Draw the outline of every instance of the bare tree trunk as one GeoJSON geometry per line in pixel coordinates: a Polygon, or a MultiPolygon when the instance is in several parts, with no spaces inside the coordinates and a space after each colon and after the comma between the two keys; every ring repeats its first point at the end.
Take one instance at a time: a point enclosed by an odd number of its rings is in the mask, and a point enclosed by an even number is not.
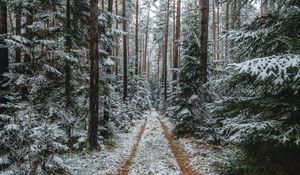
{"type": "Polygon", "coordinates": [[[135,65],[135,74],[138,75],[138,64],[139,60],[138,55],[139,49],[138,45],[139,46],[138,40],[139,38],[138,39],[139,29],[139,0],[136,0],[136,17],[135,32],[135,58],[136,56],[135,65]]]}
{"type": "Polygon", "coordinates": [[[208,27],[209,9],[209,0],[200,0],[202,18],[201,21],[201,27],[200,46],[200,86],[201,86],[206,83],[208,79],[207,76],[207,69],[208,51],[208,27]]]}
{"type": "Polygon", "coordinates": [[[163,74],[164,90],[164,99],[166,103],[167,97],[167,74],[168,70],[167,69],[167,57],[168,45],[168,41],[169,25],[169,12],[170,0],[167,0],[167,2],[166,7],[167,5],[166,11],[165,24],[164,33],[163,52],[163,74]]]}
{"type": "Polygon", "coordinates": [[[238,22],[237,26],[239,30],[241,27],[241,2],[242,1],[238,0],[238,10],[237,14],[238,12],[237,16],[238,20],[237,18],[238,22]]]}
{"type": "MultiPolygon", "coordinates": [[[[149,31],[149,27],[150,13],[150,9],[148,9],[147,20],[146,28],[145,39],[145,49],[144,56],[145,56],[144,60],[147,61],[145,64],[147,64],[148,61],[149,64],[148,51],[148,45],[149,31]]],[[[147,77],[149,77],[149,67],[145,67],[148,69],[146,69],[147,71],[147,77]]]]}
{"type": "Polygon", "coordinates": [[[99,55],[98,46],[98,34],[99,30],[98,25],[98,0],[90,0],[90,6],[91,10],[90,15],[91,24],[90,35],[90,72],[91,70],[90,77],[90,119],[89,121],[88,140],[91,148],[94,149],[97,147],[98,127],[98,123],[99,99],[99,63],[98,59],[99,55]]]}
{"type": "MultiPolygon", "coordinates": [[[[22,17],[20,13],[18,12],[16,15],[16,35],[19,35],[20,37],[21,33],[21,29],[22,25],[21,18],[22,17]]],[[[16,48],[16,62],[19,63],[21,62],[21,48],[16,48]]]]}
{"type": "Polygon", "coordinates": [[[226,0],[226,9],[225,24],[225,33],[226,31],[225,36],[225,59],[228,59],[228,39],[229,23],[229,6],[230,8],[229,4],[229,0],[226,0]]]}
{"type": "MultiPolygon", "coordinates": [[[[33,59],[32,57],[34,53],[33,52],[33,46],[30,44],[26,45],[30,48],[31,52],[31,54],[27,53],[25,54],[24,58],[24,62],[28,62],[26,63],[33,61],[32,59],[33,59]]],[[[33,22],[33,16],[30,14],[29,13],[26,17],[26,24],[27,26],[32,24],[33,22]]],[[[32,30],[27,27],[26,30],[26,37],[31,40],[33,36],[32,37],[33,33],[32,35],[32,30]]]]}
{"type": "Polygon", "coordinates": [[[145,76],[146,74],[146,70],[147,72],[146,68],[146,64],[147,62],[145,54],[146,54],[145,50],[146,52],[145,47],[145,35],[143,32],[142,37],[142,43],[143,57],[143,64],[142,62],[143,67],[142,71],[145,76]]]}
{"type": "MultiPolygon", "coordinates": [[[[105,95],[104,98],[104,104],[103,119],[102,124],[105,129],[100,132],[101,136],[102,136],[105,138],[107,138],[109,133],[108,132],[108,125],[110,117],[110,103],[109,99],[110,99],[109,95],[105,95]]],[[[112,16],[111,16],[113,12],[113,0],[109,0],[108,3],[108,11],[110,14],[108,18],[108,24],[109,30],[112,30],[112,16]]],[[[107,67],[107,66],[105,67],[106,71],[106,75],[107,75],[106,79],[106,83],[110,83],[110,80],[109,75],[113,74],[112,73],[111,66],[107,67]]],[[[112,47],[111,45],[108,49],[109,56],[112,56],[112,47]]]]}
{"type": "MultiPolygon", "coordinates": [[[[124,60],[123,67],[124,70],[123,75],[123,89],[124,87],[123,96],[123,101],[126,102],[127,102],[128,92],[128,71],[127,50],[127,44],[128,40],[126,39],[130,36],[126,36],[129,34],[125,34],[123,40],[123,62],[124,60]]],[[[123,18],[126,18],[126,0],[123,0],[122,9],[122,13],[123,18]]],[[[127,20],[123,22],[123,31],[127,32],[127,20]]]]}
{"type": "Polygon", "coordinates": [[[213,10],[212,8],[213,16],[212,28],[213,38],[213,48],[212,46],[213,52],[212,52],[213,54],[213,58],[215,59],[217,58],[216,49],[216,17],[215,8],[215,4],[213,1],[213,8],[212,6],[213,10]]]}
{"type": "Polygon", "coordinates": [[[232,24],[231,28],[234,29],[235,29],[236,14],[236,0],[233,0],[232,3],[232,12],[231,16],[232,14],[232,19],[231,24],[232,24]]]}
{"type": "Polygon", "coordinates": [[[170,66],[170,70],[172,70],[172,81],[173,79],[174,70],[175,72],[174,68],[175,70],[174,63],[174,58],[176,43],[176,0],[173,0],[173,11],[172,15],[173,19],[172,18],[173,24],[172,29],[173,27],[173,33],[172,40],[173,40],[171,44],[170,51],[170,58],[171,56],[170,63],[171,63],[170,66]]]}
{"type": "Polygon", "coordinates": [[[180,55],[179,52],[179,45],[181,29],[181,0],[177,0],[176,17],[176,35],[175,37],[176,39],[174,53],[173,65],[174,69],[177,69],[174,72],[173,76],[173,80],[177,80],[178,75],[177,77],[178,71],[177,73],[179,66],[179,58],[180,60],[179,55],[180,55]]]}
{"type": "MultiPolygon", "coordinates": [[[[116,42],[118,45],[116,48],[115,54],[117,55],[115,55],[118,59],[119,55],[119,38],[117,35],[116,40],[116,42]]],[[[115,0],[115,12],[118,17],[119,12],[118,11],[118,0],[115,0]]],[[[118,72],[119,60],[116,60],[115,70],[116,76],[118,76],[118,72]]],[[[116,20],[116,28],[118,31],[119,25],[118,20],[116,20]]]]}
{"type": "Polygon", "coordinates": [[[217,8],[217,48],[216,46],[217,52],[217,59],[220,59],[220,6],[218,3],[217,8]]]}
{"type": "MultiPolygon", "coordinates": [[[[72,45],[71,36],[71,7],[70,0],[67,0],[66,3],[67,3],[66,8],[66,14],[67,18],[66,23],[66,32],[67,30],[65,45],[65,49],[68,54],[69,52],[70,54],[72,45]]],[[[67,110],[70,108],[71,104],[71,67],[67,60],[65,64],[65,74],[66,72],[65,80],[65,84],[66,102],[66,106],[67,110]]],[[[68,126],[66,130],[67,135],[70,139],[71,135],[71,126],[68,126]]]]}
{"type": "MultiPolygon", "coordinates": [[[[8,48],[6,47],[0,47],[0,90],[6,90],[7,88],[2,87],[4,78],[2,75],[4,73],[8,72],[8,66],[9,62],[8,53],[8,48]]],[[[7,7],[5,2],[1,1],[0,2],[0,35],[6,35],[8,31],[7,26],[7,7]]],[[[0,40],[0,44],[5,45],[7,44],[3,41],[5,40],[0,40]]]]}

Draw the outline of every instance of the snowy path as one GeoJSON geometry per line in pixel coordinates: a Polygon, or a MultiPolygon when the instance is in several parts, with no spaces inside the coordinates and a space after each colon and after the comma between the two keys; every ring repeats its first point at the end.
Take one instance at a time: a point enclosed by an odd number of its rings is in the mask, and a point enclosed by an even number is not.
{"type": "Polygon", "coordinates": [[[141,174],[146,175],[155,174],[176,175],[180,175],[181,173],[175,157],[171,150],[167,140],[164,135],[162,128],[160,126],[160,122],[156,117],[159,115],[155,112],[153,110],[148,118],[147,125],[145,129],[145,132],[138,148],[137,153],[130,170],[129,173],[131,175],[141,174]]]}
{"type": "Polygon", "coordinates": [[[171,134],[166,126],[160,121],[158,113],[155,111],[151,111],[144,125],[141,127],[139,137],[138,135],[137,140],[132,149],[131,156],[127,159],[122,167],[117,174],[120,175],[182,175],[196,175],[196,174],[189,165],[189,159],[185,154],[183,150],[176,145],[171,134]]]}

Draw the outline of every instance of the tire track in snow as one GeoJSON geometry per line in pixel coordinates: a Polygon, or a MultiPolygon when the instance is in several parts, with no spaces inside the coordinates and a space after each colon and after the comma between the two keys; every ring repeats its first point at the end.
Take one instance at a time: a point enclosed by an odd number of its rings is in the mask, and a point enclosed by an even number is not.
{"type": "Polygon", "coordinates": [[[123,165],[120,170],[116,173],[113,175],[128,175],[128,173],[133,162],[134,157],[135,158],[137,150],[138,147],[144,132],[147,124],[147,118],[146,118],[144,123],[141,127],[139,133],[137,137],[136,143],[133,146],[131,150],[131,152],[128,158],[123,165]]]}
{"type": "Polygon", "coordinates": [[[182,149],[178,146],[177,145],[174,141],[173,137],[166,125],[157,117],[157,118],[160,122],[162,128],[172,150],[172,151],[176,158],[178,164],[180,168],[183,175],[196,175],[199,173],[197,173],[193,170],[189,164],[189,159],[188,157],[182,149]]]}
{"type": "Polygon", "coordinates": [[[156,111],[151,111],[150,115],[149,115],[146,129],[138,149],[136,156],[133,161],[133,163],[129,172],[129,175],[181,175],[180,167],[179,167],[174,154],[173,154],[168,142],[161,127],[160,128],[160,123],[157,118],[158,114],[156,111]]]}

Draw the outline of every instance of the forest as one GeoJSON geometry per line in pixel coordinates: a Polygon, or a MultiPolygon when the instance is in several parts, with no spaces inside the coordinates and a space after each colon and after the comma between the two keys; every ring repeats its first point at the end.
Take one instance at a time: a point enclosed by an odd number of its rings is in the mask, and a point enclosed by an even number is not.
{"type": "Polygon", "coordinates": [[[300,0],[0,0],[0,175],[300,175],[300,0]]]}

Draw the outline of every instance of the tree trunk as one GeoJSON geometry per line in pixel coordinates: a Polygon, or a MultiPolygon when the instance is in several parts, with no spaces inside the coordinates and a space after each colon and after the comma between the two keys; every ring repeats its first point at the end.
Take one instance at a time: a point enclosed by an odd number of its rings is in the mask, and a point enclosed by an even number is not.
{"type": "Polygon", "coordinates": [[[174,71],[173,76],[173,80],[177,80],[177,78],[178,70],[177,70],[179,67],[179,44],[181,29],[181,0],[177,0],[176,17],[176,35],[175,37],[176,39],[174,52],[173,65],[175,66],[173,66],[175,70],[174,71]]]}
{"type": "MultiPolygon", "coordinates": [[[[20,35],[19,36],[21,35],[21,29],[22,25],[21,18],[22,17],[19,11],[16,15],[16,35],[20,35]]],[[[16,62],[19,63],[21,62],[21,48],[16,48],[16,62]]]]}
{"type": "Polygon", "coordinates": [[[207,82],[207,69],[208,51],[208,27],[209,9],[209,0],[200,0],[201,2],[201,12],[202,16],[201,23],[201,27],[200,46],[200,86],[201,86],[207,82]]]}
{"type": "Polygon", "coordinates": [[[226,31],[225,36],[225,59],[228,59],[228,39],[229,23],[229,6],[230,8],[229,4],[229,0],[226,0],[226,9],[225,24],[225,33],[226,31]]]}
{"type": "Polygon", "coordinates": [[[216,59],[217,58],[216,49],[216,42],[217,44],[216,40],[216,36],[217,38],[216,33],[216,18],[215,7],[215,3],[213,3],[213,8],[212,10],[213,14],[213,18],[212,16],[213,20],[212,25],[213,41],[213,53],[212,51],[213,55],[213,59],[216,59]]]}
{"type": "MultiPolygon", "coordinates": [[[[127,68],[128,70],[127,51],[127,40],[128,34],[125,34],[123,40],[123,62],[124,60],[123,67],[123,89],[124,87],[123,96],[123,101],[126,102],[127,102],[128,92],[128,72],[127,68]]],[[[125,20],[126,17],[126,0],[123,0],[122,9],[122,15],[125,20]]],[[[123,23],[123,31],[126,32],[127,30],[127,18],[123,23]]]]}
{"type": "Polygon", "coordinates": [[[234,29],[235,29],[236,14],[236,0],[233,0],[232,3],[232,12],[231,16],[232,14],[232,19],[231,24],[232,24],[231,28],[234,29]]]}
{"type": "MultiPolygon", "coordinates": [[[[148,62],[149,64],[148,51],[148,45],[149,31],[149,27],[150,13],[150,9],[148,9],[147,20],[146,28],[145,39],[145,47],[144,56],[145,64],[149,66],[147,63],[148,62]]],[[[149,67],[146,66],[146,69],[147,77],[149,77],[149,67]]]]}
{"type": "MultiPolygon", "coordinates": [[[[4,73],[8,72],[8,65],[9,61],[8,54],[8,48],[6,47],[0,47],[0,90],[4,90],[8,89],[1,86],[4,84],[4,77],[1,75],[4,73]]],[[[0,1],[0,35],[6,35],[7,33],[7,7],[5,2],[0,1]]],[[[0,45],[5,45],[6,43],[2,40],[0,38],[0,45]]]]}
{"type": "Polygon", "coordinates": [[[241,2],[242,1],[238,0],[238,8],[237,17],[238,23],[237,26],[239,30],[241,27],[241,2]]]}
{"type": "Polygon", "coordinates": [[[139,58],[138,59],[139,52],[138,54],[139,50],[139,46],[138,48],[139,44],[138,39],[140,38],[138,37],[139,31],[139,0],[136,0],[136,17],[135,32],[135,58],[136,56],[135,63],[135,74],[138,75],[138,68],[139,58]]]}
{"type": "Polygon", "coordinates": [[[163,39],[164,37],[163,46],[163,74],[164,90],[164,100],[166,103],[167,97],[167,74],[168,70],[167,69],[167,59],[168,45],[168,41],[169,25],[169,12],[170,0],[165,0],[167,1],[166,8],[166,12],[165,23],[164,34],[163,39]]]}
{"type": "MultiPolygon", "coordinates": [[[[116,43],[118,44],[116,48],[115,54],[117,55],[115,55],[118,59],[119,55],[119,36],[117,36],[116,39],[116,43]]],[[[115,11],[117,17],[119,15],[118,8],[118,0],[115,0],[115,11]]],[[[117,77],[118,75],[118,70],[119,60],[116,60],[115,71],[117,77]]],[[[116,30],[118,30],[119,26],[118,20],[116,20],[116,30]]]]}
{"type": "MultiPolygon", "coordinates": [[[[102,131],[101,134],[104,138],[107,138],[108,136],[108,125],[110,117],[110,103],[109,98],[110,100],[109,94],[104,97],[104,110],[103,121],[102,123],[105,129],[105,131],[102,131]]],[[[113,12],[113,0],[109,0],[108,3],[108,11],[110,14],[108,20],[109,29],[112,30],[112,17],[110,16],[113,12]]],[[[110,84],[111,82],[109,76],[110,76],[112,72],[111,70],[111,66],[107,67],[106,68],[106,75],[107,75],[106,79],[106,83],[110,84]]],[[[112,49],[110,46],[108,49],[109,56],[113,55],[112,54],[112,49]]]]}
{"type": "MultiPolygon", "coordinates": [[[[30,44],[28,44],[27,47],[29,47],[31,51],[31,53],[26,53],[24,57],[24,62],[28,63],[29,62],[33,61],[32,59],[33,53],[34,55],[33,50],[33,46],[30,44]]],[[[33,21],[33,16],[30,14],[29,13],[26,17],[26,25],[29,26],[27,25],[32,25],[33,21]]],[[[26,37],[30,40],[32,40],[33,36],[32,30],[27,27],[26,26],[26,37]]]]}
{"type": "Polygon", "coordinates": [[[217,59],[220,59],[220,6],[218,3],[217,8],[217,20],[216,24],[217,22],[217,27],[216,32],[217,30],[216,34],[217,32],[216,36],[217,34],[217,47],[216,45],[217,52],[216,50],[217,54],[217,59]]]}
{"type": "Polygon", "coordinates": [[[98,23],[98,0],[90,0],[90,6],[91,10],[90,15],[91,24],[90,33],[90,83],[90,118],[89,122],[88,139],[91,149],[95,149],[97,146],[98,125],[98,121],[99,99],[99,63],[98,59],[99,54],[98,49],[98,30],[99,32],[98,23]]]}
{"type": "Polygon", "coordinates": [[[173,6],[172,10],[173,8],[172,19],[173,17],[172,21],[173,23],[172,27],[173,31],[172,40],[173,40],[171,44],[170,51],[170,59],[171,57],[170,61],[171,65],[170,63],[170,70],[172,70],[172,79],[173,81],[174,67],[174,56],[176,44],[175,45],[176,41],[176,0],[173,0],[173,6]]]}
{"type": "MultiPolygon", "coordinates": [[[[69,52],[70,54],[72,45],[71,36],[71,4],[70,0],[67,0],[66,3],[66,18],[67,16],[66,25],[66,34],[65,49],[68,54],[69,52]]],[[[71,67],[69,62],[67,61],[66,60],[65,67],[65,74],[66,72],[65,79],[65,84],[66,102],[66,108],[68,111],[71,105],[71,92],[72,88],[71,87],[71,67]]],[[[68,137],[70,138],[71,136],[71,126],[67,126],[66,132],[68,137]]]]}

